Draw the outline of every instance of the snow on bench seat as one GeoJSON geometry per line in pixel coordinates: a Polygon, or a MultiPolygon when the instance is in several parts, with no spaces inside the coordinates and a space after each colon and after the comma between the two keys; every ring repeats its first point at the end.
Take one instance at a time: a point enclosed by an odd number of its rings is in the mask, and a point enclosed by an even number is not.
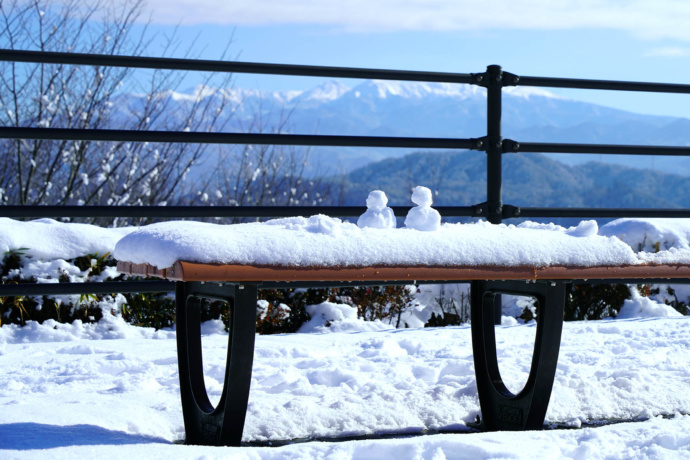
{"type": "Polygon", "coordinates": [[[690,277],[690,249],[673,247],[656,253],[636,252],[616,236],[601,236],[596,221],[587,221],[568,229],[552,224],[495,225],[484,222],[465,224],[443,224],[438,231],[425,232],[403,228],[393,229],[360,228],[353,224],[322,215],[299,217],[272,220],[267,222],[227,225],[181,221],[167,222],[146,226],[123,237],[116,245],[114,256],[119,262],[118,269],[125,273],[163,277],[174,280],[197,281],[269,281],[424,280],[523,279],[662,278],[690,277]]]}

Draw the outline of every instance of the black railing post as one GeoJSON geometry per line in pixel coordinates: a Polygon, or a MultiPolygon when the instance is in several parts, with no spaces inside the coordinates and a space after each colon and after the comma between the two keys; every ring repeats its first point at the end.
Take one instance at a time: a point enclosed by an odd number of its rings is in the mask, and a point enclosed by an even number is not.
{"type": "Polygon", "coordinates": [[[503,73],[499,65],[489,65],[487,69],[485,85],[487,89],[487,144],[486,148],[487,158],[487,193],[488,221],[494,224],[499,224],[502,220],[502,137],[501,128],[503,73]]]}

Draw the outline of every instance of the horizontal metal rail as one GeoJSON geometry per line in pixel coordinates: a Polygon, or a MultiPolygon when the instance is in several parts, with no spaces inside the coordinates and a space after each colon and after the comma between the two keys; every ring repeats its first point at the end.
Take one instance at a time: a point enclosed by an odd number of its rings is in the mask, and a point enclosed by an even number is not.
{"type": "Polygon", "coordinates": [[[635,218],[690,218],[690,209],[650,209],[628,208],[578,208],[556,207],[517,207],[504,205],[504,218],[615,218],[622,218],[626,217],[635,218]]]}
{"type": "MultiPolygon", "coordinates": [[[[41,217],[64,218],[86,218],[90,217],[109,218],[117,217],[124,218],[216,218],[275,218],[302,215],[307,216],[321,214],[337,217],[358,217],[366,211],[365,206],[93,206],[53,205],[49,206],[35,205],[0,205],[0,216],[12,218],[34,218],[41,217]]],[[[690,218],[690,209],[597,208],[543,207],[519,207],[506,204],[503,207],[503,218],[609,218],[632,217],[657,218],[690,218]]],[[[443,217],[486,217],[487,212],[485,203],[473,206],[433,206],[443,217]]],[[[405,217],[410,210],[411,206],[391,206],[396,217],[405,217]]]]}
{"type": "Polygon", "coordinates": [[[667,156],[690,156],[690,147],[660,146],[622,145],[602,144],[580,144],[556,143],[514,142],[506,140],[505,143],[504,151],[509,152],[552,153],[602,154],[623,155],[644,155],[667,156]]]}
{"type": "MultiPolygon", "coordinates": [[[[6,284],[0,285],[0,297],[21,296],[44,296],[94,294],[139,293],[166,293],[175,291],[175,282],[164,280],[143,280],[141,281],[105,282],[91,283],[36,283],[6,284]]],[[[328,281],[324,282],[278,282],[244,283],[248,284],[259,284],[260,289],[284,289],[317,288],[360,287],[373,286],[398,286],[414,284],[431,284],[444,283],[444,281],[434,282],[388,281],[390,282],[370,281],[336,282],[328,281]]]]}
{"type": "Polygon", "coordinates": [[[174,282],[165,280],[156,280],[154,281],[132,281],[110,282],[68,283],[34,283],[4,284],[0,285],[0,297],[27,295],[33,296],[48,295],[95,294],[128,293],[149,293],[170,292],[174,291],[175,286],[174,282]]]}
{"type": "MultiPolygon", "coordinates": [[[[45,296],[68,295],[132,293],[167,293],[175,291],[175,282],[164,280],[144,280],[138,281],[83,283],[36,283],[6,284],[0,285],[0,297],[25,296],[45,296]]],[[[390,286],[440,284],[468,284],[468,280],[438,280],[418,281],[409,280],[405,281],[388,281],[318,282],[273,282],[251,283],[245,284],[258,284],[260,289],[289,289],[322,288],[362,287],[371,286],[390,286]]],[[[664,284],[683,285],[690,284],[690,279],[644,278],[630,278],[628,279],[608,279],[572,280],[572,284],[664,284]]]]}
{"type": "Polygon", "coordinates": [[[296,65],[227,61],[147,57],[135,56],[104,55],[0,49],[0,61],[9,61],[35,63],[100,66],[176,70],[219,72],[318,77],[391,80],[431,82],[460,83],[470,84],[475,82],[470,74],[439,72],[372,69],[326,66],[296,65]]]}
{"type": "MultiPolygon", "coordinates": [[[[212,217],[239,218],[267,218],[322,214],[343,217],[356,217],[362,215],[366,210],[366,206],[93,206],[53,205],[49,206],[35,205],[8,205],[0,207],[0,216],[14,218],[34,218],[38,217],[71,218],[101,217],[108,218],[116,217],[129,218],[189,218],[212,217]]],[[[445,206],[434,207],[444,216],[463,217],[481,216],[481,211],[475,207],[445,206]]],[[[411,206],[392,206],[395,216],[404,217],[409,211],[411,206]]]]}
{"type": "Polygon", "coordinates": [[[667,278],[623,278],[619,279],[588,279],[572,280],[572,283],[578,285],[607,284],[624,284],[628,285],[639,284],[672,285],[690,285],[690,279],[686,278],[675,278],[671,279],[667,278]]]}
{"type": "MultiPolygon", "coordinates": [[[[111,218],[115,217],[126,218],[248,218],[273,218],[322,214],[338,217],[358,217],[366,211],[365,206],[93,206],[53,205],[49,206],[35,205],[0,205],[0,216],[12,218],[34,218],[41,217],[64,218],[111,218]]],[[[542,207],[518,207],[505,204],[503,208],[503,218],[609,218],[632,217],[659,218],[690,218],[690,210],[686,209],[597,208],[542,207]]],[[[487,211],[485,203],[473,206],[433,206],[443,217],[486,217],[487,211]]],[[[405,217],[410,210],[411,206],[391,206],[396,217],[405,217]]]]}
{"type": "MultiPolygon", "coordinates": [[[[178,143],[275,145],[325,146],[336,147],[376,147],[399,148],[456,149],[478,150],[484,148],[484,140],[480,138],[443,138],[313,135],[249,133],[220,133],[91,129],[15,127],[0,127],[0,139],[72,140],[126,142],[155,142],[178,143]]],[[[503,143],[503,152],[605,154],[630,155],[690,156],[690,147],[629,145],[519,142],[507,138],[503,143]]]]}
{"type": "MultiPolygon", "coordinates": [[[[175,291],[175,282],[166,280],[141,280],[139,281],[104,282],[72,283],[34,283],[4,284],[0,285],[0,297],[21,296],[45,296],[94,294],[137,293],[166,293],[175,291]]],[[[444,281],[433,282],[429,281],[411,281],[391,281],[387,282],[373,281],[334,282],[330,281],[320,282],[309,281],[299,282],[264,282],[260,283],[248,282],[243,284],[258,284],[261,289],[287,289],[310,288],[325,288],[379,286],[392,286],[416,284],[437,284],[448,283],[444,281]]]]}
{"type": "MultiPolygon", "coordinates": [[[[359,68],[260,63],[247,62],[130,56],[51,52],[0,49],[0,61],[55,64],[101,66],[196,71],[262,74],[274,75],[340,78],[371,79],[474,84],[480,83],[475,74],[359,68]]],[[[525,86],[583,89],[670,93],[690,93],[690,85],[683,84],[621,81],[610,80],[520,76],[513,83],[525,86]]]]}
{"type": "Polygon", "coordinates": [[[480,139],[471,139],[406,137],[347,136],[333,135],[308,135],[288,134],[193,132],[126,130],[103,129],[40,128],[26,127],[0,127],[0,138],[11,139],[30,139],[53,140],[136,142],[152,142],[206,144],[288,145],[313,146],[361,147],[419,148],[440,149],[472,149],[482,145],[480,139]]]}
{"type": "Polygon", "coordinates": [[[518,81],[520,86],[563,88],[603,90],[629,91],[644,92],[673,93],[682,93],[686,94],[690,93],[690,85],[686,84],[639,82],[604,80],[542,77],[520,76],[518,81]]]}

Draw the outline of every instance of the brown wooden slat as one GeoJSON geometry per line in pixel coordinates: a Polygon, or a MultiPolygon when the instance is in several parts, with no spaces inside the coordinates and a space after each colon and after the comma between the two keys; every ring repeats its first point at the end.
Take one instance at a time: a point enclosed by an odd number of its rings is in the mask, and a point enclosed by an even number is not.
{"type": "Polygon", "coordinates": [[[168,274],[169,269],[159,269],[148,264],[134,264],[134,263],[118,261],[117,266],[117,272],[132,275],[146,277],[154,277],[166,279],[170,279],[168,274]]]}
{"type": "Polygon", "coordinates": [[[477,280],[600,279],[650,278],[690,278],[690,266],[682,265],[639,265],[586,267],[564,266],[541,267],[517,266],[510,267],[494,266],[456,267],[412,266],[340,267],[304,267],[258,266],[207,264],[179,261],[171,267],[162,270],[145,264],[134,264],[126,262],[118,262],[118,272],[143,276],[154,276],[176,281],[222,281],[227,282],[288,281],[412,281],[477,280]]]}

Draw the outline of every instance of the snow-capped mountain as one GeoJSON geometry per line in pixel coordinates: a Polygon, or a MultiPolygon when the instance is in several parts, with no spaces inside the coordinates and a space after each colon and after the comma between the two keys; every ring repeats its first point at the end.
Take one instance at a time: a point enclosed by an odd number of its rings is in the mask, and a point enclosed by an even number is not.
{"type": "MultiPolygon", "coordinates": [[[[292,133],[387,136],[475,138],[486,134],[486,97],[484,88],[471,85],[370,80],[350,86],[333,79],[309,90],[273,92],[243,89],[217,89],[201,86],[182,93],[170,92],[173,104],[183,104],[206,98],[227,99],[223,115],[229,118],[228,130],[258,129],[268,132],[275,126],[292,133]],[[261,119],[261,126],[249,122],[258,115],[261,119]],[[287,124],[281,123],[287,116],[287,124]]],[[[667,145],[690,145],[690,120],[638,114],[564,98],[541,89],[515,87],[504,90],[503,107],[503,136],[519,141],[667,145]]],[[[588,155],[559,155],[553,158],[570,163],[582,163],[593,159],[690,174],[690,161],[676,158],[620,157],[603,157],[588,155]]],[[[336,160],[346,171],[387,157],[403,155],[410,152],[402,149],[367,149],[330,148],[314,149],[314,153],[326,153],[331,163],[336,160]]],[[[126,95],[128,108],[141,102],[141,98],[135,95],[126,95]]]]}
{"type": "Polygon", "coordinates": [[[332,80],[307,91],[295,92],[295,96],[289,100],[294,104],[303,104],[309,102],[309,103],[320,104],[325,103],[339,99],[351,89],[340,81],[332,80]]]}

